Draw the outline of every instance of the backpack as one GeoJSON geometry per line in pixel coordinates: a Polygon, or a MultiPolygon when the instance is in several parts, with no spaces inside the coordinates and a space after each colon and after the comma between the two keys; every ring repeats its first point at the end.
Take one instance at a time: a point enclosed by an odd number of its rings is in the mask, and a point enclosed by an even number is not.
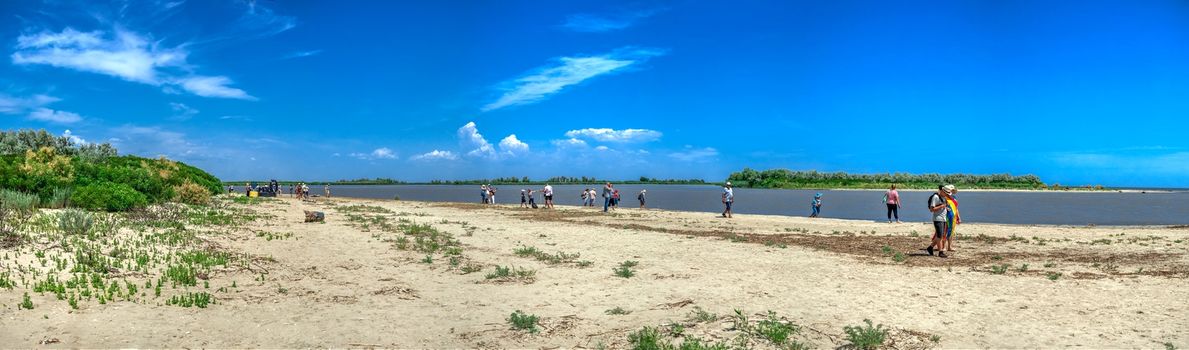
{"type": "Polygon", "coordinates": [[[932,195],[928,197],[927,201],[926,208],[931,209],[932,205],[931,205],[933,196],[934,197],[938,197],[940,201],[940,194],[934,193],[932,195]]]}
{"type": "Polygon", "coordinates": [[[535,202],[531,204],[531,208],[535,209],[539,207],[537,205],[535,202]]]}

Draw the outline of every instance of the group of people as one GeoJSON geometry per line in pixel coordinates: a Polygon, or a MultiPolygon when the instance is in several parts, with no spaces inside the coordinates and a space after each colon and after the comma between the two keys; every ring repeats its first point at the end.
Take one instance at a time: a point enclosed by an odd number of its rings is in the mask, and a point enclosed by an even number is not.
{"type": "MultiPolygon", "coordinates": [[[[521,198],[521,208],[536,208],[538,207],[535,201],[535,193],[534,189],[529,188],[520,190],[521,198]]],[[[545,208],[552,209],[553,207],[553,200],[554,194],[552,185],[547,184],[539,191],[543,193],[545,208]]]]}
{"type": "Polygon", "coordinates": [[[495,186],[488,184],[482,184],[481,187],[481,204],[495,204],[495,196],[496,190],[495,186]]]}
{"type": "Polygon", "coordinates": [[[961,218],[959,213],[957,200],[955,196],[957,189],[953,184],[939,186],[938,191],[930,196],[928,203],[929,209],[932,214],[932,219],[935,233],[932,237],[931,244],[924,249],[929,255],[932,255],[936,249],[938,257],[947,257],[947,253],[952,253],[952,242],[955,226],[961,223],[961,218]]]}

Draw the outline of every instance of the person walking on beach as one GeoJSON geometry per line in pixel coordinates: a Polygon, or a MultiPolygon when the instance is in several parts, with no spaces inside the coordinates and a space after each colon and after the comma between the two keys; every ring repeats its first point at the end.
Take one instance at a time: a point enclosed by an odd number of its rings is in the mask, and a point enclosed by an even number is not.
{"type": "Polygon", "coordinates": [[[733,193],[733,189],[732,184],[728,181],[723,188],[722,199],[725,209],[722,215],[723,217],[730,218],[732,217],[733,193]]]}
{"type": "Polygon", "coordinates": [[[331,192],[329,183],[325,184],[324,185],[324,194],[326,198],[330,198],[331,196],[331,192]]]}
{"type": "Polygon", "coordinates": [[[957,191],[956,187],[951,184],[945,187],[947,207],[948,211],[946,219],[946,233],[943,243],[944,249],[946,253],[952,253],[952,239],[957,225],[961,223],[960,213],[958,209],[958,203],[955,195],[957,191]]]}
{"type": "Polygon", "coordinates": [[[593,208],[595,205],[596,199],[598,196],[597,190],[596,190],[592,188],[587,190],[587,198],[589,202],[589,206],[593,208]]]}
{"type": "Polygon", "coordinates": [[[898,210],[901,204],[898,192],[894,183],[886,193],[885,193],[883,198],[887,208],[887,214],[888,222],[892,224],[893,216],[895,217],[895,223],[900,223],[898,215],[898,210]]]}
{"type": "Polygon", "coordinates": [[[494,204],[496,203],[495,199],[496,189],[493,185],[489,184],[487,185],[488,191],[488,200],[489,204],[494,204]]]}
{"type": "Polygon", "coordinates": [[[527,190],[523,189],[520,191],[521,199],[521,208],[528,208],[526,196],[526,191],[527,190]]]}
{"type": "Polygon", "coordinates": [[[607,182],[603,188],[602,193],[602,197],[604,200],[604,212],[607,212],[612,202],[612,192],[613,190],[611,182],[607,182]]]}
{"type": "Polygon", "coordinates": [[[481,203],[483,204],[487,204],[488,202],[487,198],[488,194],[488,192],[487,185],[483,184],[482,186],[481,184],[481,203]]]}
{"type": "Polygon", "coordinates": [[[245,183],[244,189],[245,197],[251,196],[250,195],[251,187],[250,183],[245,183]]]}
{"type": "Polygon", "coordinates": [[[645,209],[646,195],[646,189],[643,189],[638,193],[637,198],[640,204],[640,209],[645,209]]]}
{"type": "Polygon", "coordinates": [[[931,244],[925,250],[929,255],[933,255],[935,246],[938,251],[938,256],[943,258],[947,257],[946,253],[942,250],[942,242],[946,229],[946,223],[948,212],[948,205],[945,199],[945,185],[938,186],[937,192],[932,194],[929,198],[928,203],[928,207],[931,213],[935,233],[932,237],[931,244]]]}
{"type": "Polygon", "coordinates": [[[812,214],[808,217],[813,218],[819,217],[822,204],[822,194],[817,192],[811,202],[812,214]]]}
{"type": "Polygon", "coordinates": [[[527,191],[529,207],[534,209],[538,208],[535,202],[535,197],[534,192],[531,188],[527,190],[527,191]]]}
{"type": "Polygon", "coordinates": [[[545,207],[549,209],[553,209],[553,190],[552,186],[547,183],[544,187],[542,192],[544,196],[545,202],[545,207]]]}

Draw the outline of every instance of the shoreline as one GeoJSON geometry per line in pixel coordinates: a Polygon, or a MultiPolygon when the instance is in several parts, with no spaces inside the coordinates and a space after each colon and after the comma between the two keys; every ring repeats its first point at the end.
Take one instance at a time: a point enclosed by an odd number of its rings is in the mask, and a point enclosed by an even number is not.
{"type": "MultiPolygon", "coordinates": [[[[1189,188],[1183,189],[1126,189],[1122,188],[1090,189],[1081,189],[1077,188],[1071,189],[1054,190],[991,188],[963,188],[959,187],[959,191],[974,192],[1023,192],[1046,193],[1176,193],[1189,192],[1189,188]]],[[[736,187],[734,189],[765,190],[795,190],[818,191],[886,191],[886,188],[771,188],[736,187]]],[[[330,183],[331,186],[479,186],[482,184],[454,184],[412,183],[376,184],[330,183]]],[[[675,183],[653,183],[627,182],[612,182],[615,185],[634,185],[677,186],[702,186],[721,187],[724,183],[691,183],[687,184],[675,183]]],[[[496,186],[542,186],[546,184],[556,185],[591,186],[601,186],[603,183],[563,183],[541,182],[531,182],[529,183],[492,183],[496,186]]],[[[223,182],[222,187],[231,186],[238,189],[242,187],[244,182],[232,183],[223,182]]],[[[899,188],[898,191],[934,191],[929,189],[899,188]]],[[[322,186],[327,182],[306,182],[311,186],[322,186]]],[[[261,182],[252,182],[258,185],[265,185],[267,181],[261,182]]],[[[281,186],[288,186],[289,182],[283,182],[281,186]]]]}

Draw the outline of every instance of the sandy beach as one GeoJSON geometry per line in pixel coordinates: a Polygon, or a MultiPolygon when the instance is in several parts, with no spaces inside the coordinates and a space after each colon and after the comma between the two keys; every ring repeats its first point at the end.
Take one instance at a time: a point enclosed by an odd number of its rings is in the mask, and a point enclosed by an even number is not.
{"type": "MultiPolygon", "coordinates": [[[[0,344],[11,347],[341,348],[629,348],[629,333],[657,326],[667,340],[677,343],[685,336],[761,349],[779,348],[764,338],[744,335],[757,322],[768,318],[796,326],[795,341],[816,348],[849,347],[844,327],[859,325],[867,318],[890,329],[884,347],[899,349],[952,348],[1160,348],[1189,346],[1189,227],[1091,227],[961,224],[952,258],[918,255],[932,229],[926,222],[897,224],[781,216],[738,215],[728,220],[714,214],[625,208],[607,215],[593,208],[522,209],[514,206],[349,199],[296,200],[285,197],[253,204],[227,204],[226,210],[253,214],[250,222],[186,225],[204,249],[228,253],[238,261],[199,275],[195,287],[163,288],[162,297],[134,291],[128,301],[81,302],[76,310],[50,293],[35,293],[20,283],[51,271],[63,248],[37,240],[4,249],[3,270],[19,285],[1,290],[0,344]],[[216,301],[204,308],[167,305],[168,296],[198,290],[209,292],[216,301]],[[506,319],[517,310],[540,317],[536,332],[514,329],[506,319]],[[326,212],[326,223],[303,223],[303,209],[326,212]],[[23,293],[29,293],[35,309],[18,309],[23,293]],[[636,261],[628,277],[618,276],[624,261],[636,261]],[[497,266],[510,267],[507,277],[497,273],[497,266]],[[739,315],[746,316],[752,326],[741,324],[739,315]]],[[[158,277],[149,271],[122,277],[136,284],[158,277]]],[[[143,237],[157,231],[136,233],[125,227],[120,234],[143,237]]]]}

